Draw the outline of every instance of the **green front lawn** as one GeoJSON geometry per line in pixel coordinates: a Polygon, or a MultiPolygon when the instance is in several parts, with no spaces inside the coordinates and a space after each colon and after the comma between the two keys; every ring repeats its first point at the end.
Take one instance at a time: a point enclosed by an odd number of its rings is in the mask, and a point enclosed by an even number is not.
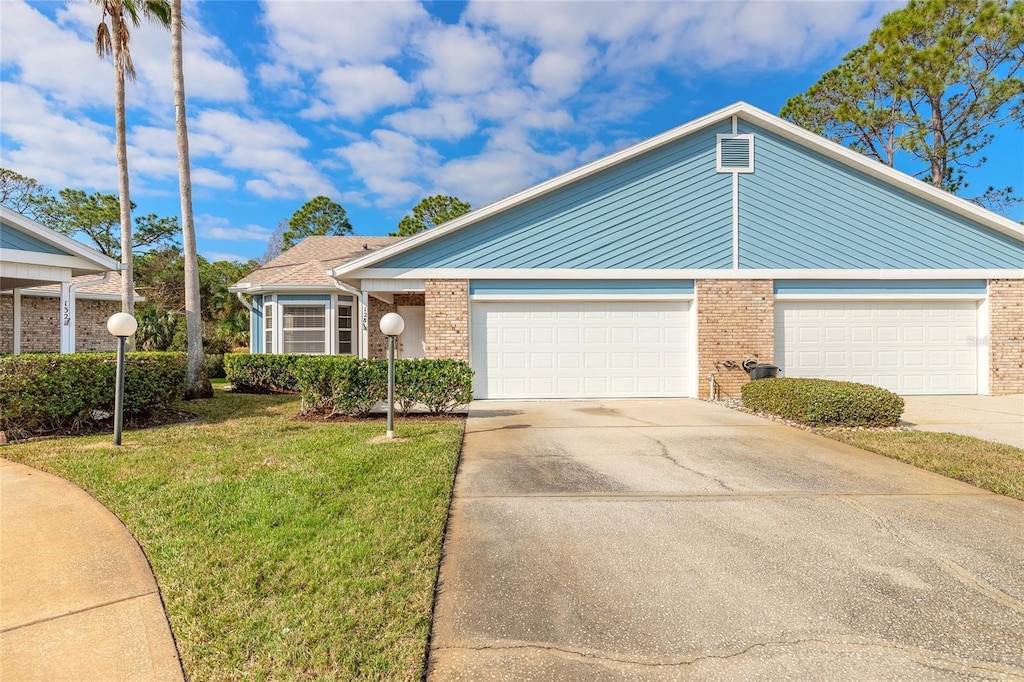
{"type": "Polygon", "coordinates": [[[993,492],[1024,500],[1024,450],[1008,445],[957,434],[919,431],[867,430],[825,430],[822,435],[962,481],[993,492]]]}
{"type": "Polygon", "coordinates": [[[157,576],[188,675],[193,679],[415,679],[421,675],[442,535],[463,429],[463,420],[399,421],[396,429],[405,442],[367,443],[385,431],[383,421],[325,423],[292,421],[299,407],[296,397],[231,394],[217,389],[215,399],[188,403],[185,408],[200,414],[200,422],[126,432],[123,448],[112,447],[109,435],[50,440],[5,447],[0,455],[58,474],[80,485],[121,517],[144,548],[157,576]]]}

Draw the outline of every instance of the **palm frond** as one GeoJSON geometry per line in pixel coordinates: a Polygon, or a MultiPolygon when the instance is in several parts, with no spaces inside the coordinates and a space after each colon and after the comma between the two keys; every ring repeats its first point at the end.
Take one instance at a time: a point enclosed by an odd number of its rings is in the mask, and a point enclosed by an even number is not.
{"type": "Polygon", "coordinates": [[[104,58],[112,54],[112,43],[108,25],[103,20],[97,27],[95,39],[95,47],[98,57],[104,58]]]}
{"type": "Polygon", "coordinates": [[[165,27],[169,27],[171,19],[171,6],[168,0],[145,0],[144,13],[152,20],[165,27]]]}

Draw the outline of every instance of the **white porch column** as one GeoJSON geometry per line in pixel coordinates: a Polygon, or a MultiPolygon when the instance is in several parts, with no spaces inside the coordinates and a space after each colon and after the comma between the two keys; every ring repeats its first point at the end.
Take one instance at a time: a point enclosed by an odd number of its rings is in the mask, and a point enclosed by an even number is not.
{"type": "Polygon", "coordinates": [[[368,306],[368,294],[364,291],[359,291],[359,339],[358,356],[361,358],[368,358],[368,344],[369,330],[368,315],[369,311],[368,306]]]}
{"type": "Polygon", "coordinates": [[[21,288],[16,288],[12,290],[13,306],[13,345],[12,352],[19,355],[21,351],[21,332],[22,324],[21,309],[21,288]]]}
{"type": "Polygon", "coordinates": [[[73,294],[70,282],[61,282],[60,311],[60,317],[59,321],[60,327],[60,353],[74,353],[75,349],[74,318],[74,311],[75,307],[73,294]]]}

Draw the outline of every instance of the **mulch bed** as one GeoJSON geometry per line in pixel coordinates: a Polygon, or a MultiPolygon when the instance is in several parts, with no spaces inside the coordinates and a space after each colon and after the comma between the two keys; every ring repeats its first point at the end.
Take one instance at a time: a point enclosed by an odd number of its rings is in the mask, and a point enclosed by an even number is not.
{"type": "MultiPolygon", "coordinates": [[[[0,430],[0,446],[10,444],[25,443],[60,438],[106,434],[113,434],[113,418],[106,420],[87,424],[77,429],[64,429],[45,432],[30,432],[21,437],[0,430]]],[[[140,420],[126,420],[124,424],[125,429],[137,430],[190,422],[199,420],[199,415],[183,410],[176,410],[172,409],[152,415],[146,419],[140,420]]]]}

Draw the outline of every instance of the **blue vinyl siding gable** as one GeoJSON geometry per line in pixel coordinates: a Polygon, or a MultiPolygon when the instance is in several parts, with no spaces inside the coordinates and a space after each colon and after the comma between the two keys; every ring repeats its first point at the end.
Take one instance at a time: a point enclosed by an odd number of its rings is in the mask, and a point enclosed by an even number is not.
{"type": "Polygon", "coordinates": [[[758,127],[741,121],[740,131],[755,134],[755,172],[739,176],[740,268],[882,269],[925,269],[1024,268],[1024,243],[1000,233],[758,127]]]}
{"type": "Polygon", "coordinates": [[[56,246],[45,242],[10,225],[3,221],[0,225],[0,248],[22,251],[59,255],[68,255],[65,251],[56,246]]]}
{"type": "Polygon", "coordinates": [[[470,283],[470,295],[578,295],[582,294],[639,295],[667,294],[672,295],[691,295],[695,292],[693,280],[475,280],[470,283]]]}
{"type": "Polygon", "coordinates": [[[515,207],[381,261],[375,268],[502,268],[519,269],[552,268],[601,269],[728,268],[732,266],[732,175],[716,173],[716,134],[731,132],[731,125],[723,122],[515,207]]]}

